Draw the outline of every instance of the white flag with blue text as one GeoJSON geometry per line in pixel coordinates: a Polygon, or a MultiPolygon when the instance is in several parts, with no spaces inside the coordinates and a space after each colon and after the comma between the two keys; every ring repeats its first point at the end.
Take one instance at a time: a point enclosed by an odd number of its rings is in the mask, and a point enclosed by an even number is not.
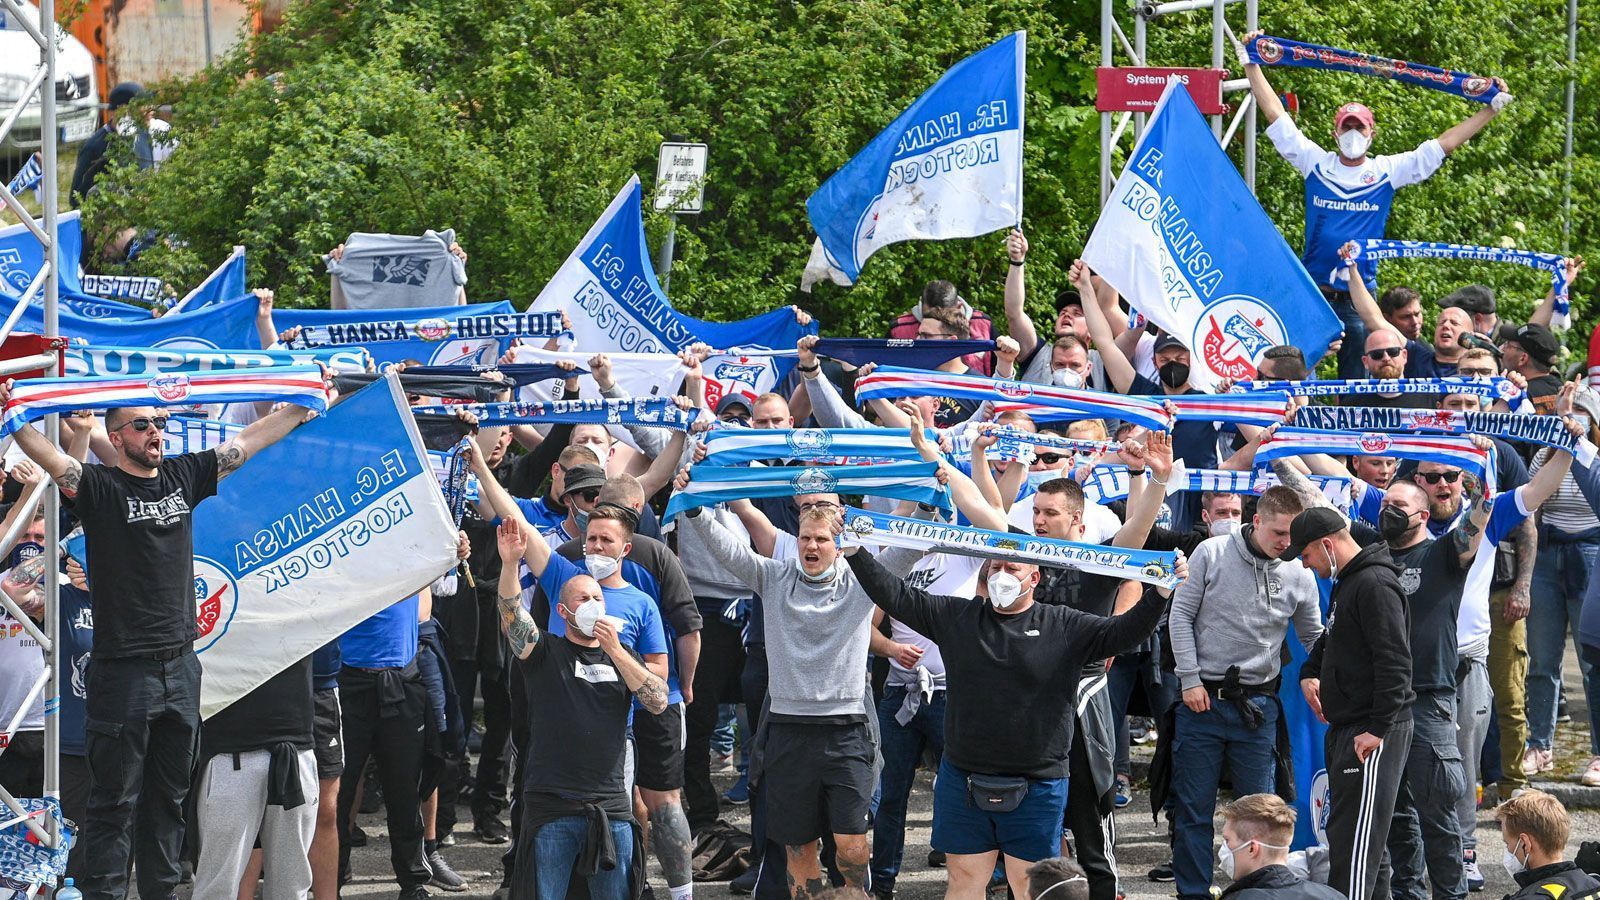
{"type": "Polygon", "coordinates": [[[800,284],[803,291],[824,277],[843,285],[853,284],[867,259],[880,248],[902,241],[971,238],[1021,222],[1025,32],[1018,31],[956,64],[886,128],[807,199],[807,211],[818,238],[800,284]]]}
{"type": "Polygon", "coordinates": [[[1340,332],[1340,322],[1297,257],[1249,190],[1187,92],[1171,80],[1108,199],[1083,252],[1083,259],[1151,322],[1178,338],[1191,352],[1191,384],[1206,390],[1220,379],[1250,380],[1267,348],[1288,343],[1301,349],[1308,361],[1319,360],[1340,332]]]}

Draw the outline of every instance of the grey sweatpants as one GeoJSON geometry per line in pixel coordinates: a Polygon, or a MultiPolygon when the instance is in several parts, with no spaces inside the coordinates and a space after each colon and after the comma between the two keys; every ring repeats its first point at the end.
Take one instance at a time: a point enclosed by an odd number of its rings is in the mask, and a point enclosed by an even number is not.
{"type": "MultiPolygon", "coordinates": [[[[1474,852],[1476,847],[1477,807],[1477,788],[1481,755],[1489,726],[1493,695],[1485,660],[1467,658],[1467,672],[1457,685],[1457,741],[1465,776],[1465,789],[1456,800],[1456,813],[1462,837],[1462,844],[1464,852],[1474,852]]],[[[1505,762],[1507,766],[1519,764],[1518,759],[1505,762]]]]}
{"type": "Polygon", "coordinates": [[[310,896],[311,874],[307,853],[314,833],[319,796],[315,752],[308,749],[298,754],[301,789],[306,802],[290,810],[267,804],[270,751],[254,751],[237,754],[225,753],[211,758],[199,783],[197,801],[197,827],[191,832],[200,838],[200,854],[195,873],[193,900],[236,900],[241,880],[258,835],[264,856],[262,900],[303,900],[310,896]]]}
{"type": "Polygon", "coordinates": [[[1387,841],[1392,865],[1392,896],[1397,900],[1463,900],[1469,895],[1462,863],[1461,839],[1455,804],[1465,787],[1457,738],[1455,697],[1448,693],[1419,695],[1413,706],[1413,734],[1387,841]]]}

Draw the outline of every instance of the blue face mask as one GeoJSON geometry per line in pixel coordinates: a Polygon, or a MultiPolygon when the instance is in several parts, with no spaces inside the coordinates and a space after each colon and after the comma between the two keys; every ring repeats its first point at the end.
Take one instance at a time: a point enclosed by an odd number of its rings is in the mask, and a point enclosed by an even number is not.
{"type": "Polygon", "coordinates": [[[574,520],[578,530],[576,537],[580,538],[586,535],[587,529],[590,519],[590,513],[578,509],[574,507],[573,512],[574,520]]]}
{"type": "Polygon", "coordinates": [[[1048,470],[1028,471],[1026,478],[1026,483],[1036,490],[1044,483],[1064,476],[1064,470],[1048,470]]]}
{"type": "Polygon", "coordinates": [[[7,557],[6,569],[13,569],[24,562],[42,555],[43,549],[42,544],[31,542],[24,542],[16,545],[7,557]]]}

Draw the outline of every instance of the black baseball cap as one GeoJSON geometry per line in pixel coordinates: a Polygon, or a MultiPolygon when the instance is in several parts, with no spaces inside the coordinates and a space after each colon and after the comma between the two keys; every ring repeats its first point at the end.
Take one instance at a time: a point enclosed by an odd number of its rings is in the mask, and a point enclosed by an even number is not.
{"type": "Polygon", "coordinates": [[[1560,342],[1552,331],[1546,326],[1535,323],[1529,323],[1519,328],[1510,342],[1516,343],[1530,356],[1542,365],[1549,366],[1555,361],[1560,349],[1560,342]]]}
{"type": "Polygon", "coordinates": [[[1164,333],[1156,339],[1152,353],[1158,353],[1170,348],[1189,349],[1181,340],[1169,333],[1164,333]]]}
{"type": "Polygon", "coordinates": [[[752,405],[750,400],[742,394],[731,392],[723,396],[716,405],[715,414],[719,417],[732,406],[736,405],[744,409],[747,418],[752,411],[752,405]]]}
{"type": "Polygon", "coordinates": [[[1056,295],[1055,302],[1055,308],[1058,313],[1067,306],[1072,305],[1083,307],[1083,302],[1080,293],[1076,290],[1071,288],[1062,290],[1056,295]]]}
{"type": "Polygon", "coordinates": [[[588,489],[598,490],[604,487],[607,479],[603,469],[596,465],[584,463],[568,467],[565,473],[564,489],[563,498],[571,493],[588,489]]]}
{"type": "Polygon", "coordinates": [[[1473,284],[1463,287],[1442,298],[1439,302],[1440,307],[1458,307],[1469,313],[1478,314],[1494,314],[1497,308],[1495,295],[1492,289],[1484,285],[1473,284]]]}
{"type": "Polygon", "coordinates": [[[1309,544],[1328,536],[1342,531],[1348,527],[1348,522],[1342,514],[1330,507],[1315,506],[1306,509],[1299,513],[1292,522],[1290,530],[1290,545],[1278,558],[1284,562],[1297,560],[1309,544]]]}

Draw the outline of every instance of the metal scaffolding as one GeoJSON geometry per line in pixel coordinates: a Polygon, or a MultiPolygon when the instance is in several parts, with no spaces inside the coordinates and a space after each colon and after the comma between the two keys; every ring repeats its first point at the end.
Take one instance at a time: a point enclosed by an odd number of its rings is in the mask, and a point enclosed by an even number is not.
{"type": "MultiPolygon", "coordinates": [[[[1131,42],[1117,19],[1118,0],[1101,0],[1101,67],[1118,66],[1118,48],[1128,58],[1126,64],[1142,67],[1150,65],[1147,58],[1147,36],[1150,25],[1164,16],[1202,10],[1210,10],[1212,26],[1211,68],[1223,69],[1230,56],[1227,51],[1231,31],[1226,20],[1226,6],[1242,2],[1245,7],[1245,33],[1258,27],[1258,0],[1173,0],[1161,3],[1138,0],[1128,5],[1133,18],[1134,36],[1131,42]]],[[[1243,173],[1246,182],[1254,192],[1256,171],[1256,106],[1246,78],[1241,77],[1223,82],[1224,95],[1242,92],[1245,96],[1233,113],[1231,122],[1224,124],[1225,115],[1210,116],[1213,133],[1225,148],[1243,124],[1243,173]]],[[[1124,112],[1117,114],[1101,112],[1100,121],[1100,201],[1103,206],[1114,182],[1113,156],[1130,121],[1134,124],[1133,137],[1136,143],[1145,128],[1145,114],[1124,112]]]]}
{"type": "MultiPolygon", "coordinates": [[[[0,7],[39,45],[39,66],[22,93],[0,121],[0,140],[10,131],[37,94],[41,115],[41,182],[42,220],[36,220],[1,183],[0,200],[13,211],[42,244],[44,263],[0,328],[0,344],[9,337],[24,308],[43,292],[46,339],[59,335],[58,311],[60,258],[57,237],[59,200],[58,179],[57,39],[64,34],[55,24],[55,0],[40,0],[36,26],[25,0],[0,0],[0,7]]],[[[22,706],[24,712],[42,690],[45,712],[43,794],[59,801],[59,540],[59,492],[52,480],[31,498],[36,503],[42,498],[45,511],[45,565],[42,581],[45,601],[42,627],[37,627],[10,599],[0,592],[0,602],[38,642],[46,658],[45,670],[22,706]]],[[[35,818],[27,814],[14,797],[0,787],[0,800],[11,812],[0,828],[23,822],[46,846],[56,847],[60,838],[54,817],[35,818]]],[[[48,352],[0,363],[0,377],[42,368],[47,376],[58,375],[59,354],[48,352]]],[[[59,417],[53,413],[45,419],[45,434],[52,443],[59,442],[59,417]]],[[[22,515],[5,538],[7,547],[28,523],[29,515],[22,515]]],[[[7,734],[21,721],[21,712],[7,726],[7,734]]]]}

